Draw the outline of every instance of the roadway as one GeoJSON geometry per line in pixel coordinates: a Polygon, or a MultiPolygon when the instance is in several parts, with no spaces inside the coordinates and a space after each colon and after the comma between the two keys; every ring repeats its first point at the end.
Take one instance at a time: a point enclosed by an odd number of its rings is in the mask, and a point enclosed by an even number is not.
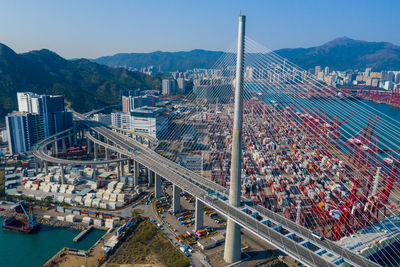
{"type": "Polygon", "coordinates": [[[48,155],[45,151],[46,147],[51,144],[62,139],[66,138],[65,133],[66,133],[72,130],[72,127],[51,137],[43,140],[35,145],[32,151],[33,155],[37,158],[43,161],[50,162],[57,164],[66,165],[100,165],[109,164],[126,160],[128,159],[112,159],[106,160],[108,159],[94,160],[71,160],[59,158],[48,155]]]}

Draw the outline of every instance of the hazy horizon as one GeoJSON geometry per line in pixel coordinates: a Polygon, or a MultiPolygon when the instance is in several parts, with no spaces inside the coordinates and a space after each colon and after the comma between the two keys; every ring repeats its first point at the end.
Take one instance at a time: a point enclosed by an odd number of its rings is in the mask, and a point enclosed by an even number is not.
{"type": "Polygon", "coordinates": [[[126,1],[119,0],[111,2],[100,0],[57,2],[46,0],[38,2],[4,0],[0,12],[0,42],[10,47],[18,53],[46,48],[66,58],[94,58],[122,53],[147,53],[156,51],[171,52],[199,49],[218,51],[227,49],[236,38],[237,18],[240,11],[247,16],[247,35],[272,50],[287,48],[307,47],[318,46],[338,37],[346,36],[353,39],[366,41],[387,42],[400,46],[400,27],[398,27],[397,15],[400,5],[399,1],[385,1],[360,0],[350,1],[338,0],[333,4],[326,2],[308,0],[302,1],[259,2],[253,1],[244,3],[238,0],[204,1],[200,3],[181,0],[144,2],[140,1],[126,1]]]}

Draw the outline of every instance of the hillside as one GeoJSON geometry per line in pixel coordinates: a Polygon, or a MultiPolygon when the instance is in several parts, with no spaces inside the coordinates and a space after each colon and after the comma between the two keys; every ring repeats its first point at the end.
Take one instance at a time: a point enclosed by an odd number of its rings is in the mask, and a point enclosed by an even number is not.
{"type": "Polygon", "coordinates": [[[307,48],[283,49],[275,51],[277,53],[305,69],[312,68],[318,65],[323,67],[328,66],[332,69],[338,70],[357,69],[364,69],[367,67],[372,67],[374,71],[387,70],[396,70],[400,69],[400,47],[387,42],[369,42],[351,39],[346,37],[337,38],[320,46],[307,48]]]}
{"type": "Polygon", "coordinates": [[[97,107],[118,102],[120,89],[134,89],[138,88],[147,89],[160,89],[161,83],[159,79],[137,72],[132,72],[125,69],[112,68],[83,59],[69,61],[50,51],[45,49],[21,54],[17,54],[10,48],[0,43],[0,120],[3,121],[6,114],[11,111],[17,109],[16,96],[16,92],[21,91],[30,91],[39,93],[54,94],[62,94],[75,110],[82,112],[88,111],[97,107]]]}
{"type": "Polygon", "coordinates": [[[210,68],[222,54],[222,52],[210,51],[197,49],[197,50],[177,52],[164,52],[158,51],[150,53],[122,53],[111,56],[106,56],[91,60],[92,61],[112,67],[134,68],[139,69],[143,67],[147,67],[152,65],[156,68],[161,67],[161,71],[165,72],[174,71],[186,71],[187,69],[200,68],[210,68]]]}
{"type": "MultiPolygon", "coordinates": [[[[355,40],[345,37],[337,38],[320,46],[307,48],[282,49],[275,52],[305,69],[312,68],[318,65],[323,67],[328,66],[332,69],[338,70],[357,69],[363,69],[366,67],[371,67],[376,71],[391,69],[394,70],[400,69],[400,47],[386,42],[370,42],[355,40]]],[[[138,68],[147,67],[152,65],[158,68],[160,66],[163,71],[184,71],[188,69],[199,68],[211,68],[223,52],[208,51],[204,50],[193,50],[186,52],[165,52],[118,54],[112,56],[102,57],[92,60],[95,62],[113,67],[138,68]]]]}

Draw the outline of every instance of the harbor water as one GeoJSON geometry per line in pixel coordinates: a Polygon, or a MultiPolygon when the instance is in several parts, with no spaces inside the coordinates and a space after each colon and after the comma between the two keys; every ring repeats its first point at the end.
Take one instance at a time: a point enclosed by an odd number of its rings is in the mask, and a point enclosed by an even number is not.
{"type": "MultiPolygon", "coordinates": [[[[78,243],[73,242],[73,238],[81,232],[79,230],[75,230],[41,225],[39,232],[31,234],[27,234],[5,231],[0,227],[0,257],[1,261],[0,266],[9,267],[31,267],[41,266],[61,249],[65,247],[87,250],[98,240],[104,235],[105,231],[94,229],[78,243]]],[[[0,218],[1,223],[4,219],[0,218]]]]}

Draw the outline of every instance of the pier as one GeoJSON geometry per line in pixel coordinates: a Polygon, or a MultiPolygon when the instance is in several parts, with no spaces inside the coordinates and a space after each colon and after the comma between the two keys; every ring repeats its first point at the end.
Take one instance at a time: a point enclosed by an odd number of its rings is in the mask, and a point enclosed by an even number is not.
{"type": "Polygon", "coordinates": [[[85,229],[78,234],[73,240],[73,242],[78,242],[91,231],[93,231],[91,230],[95,227],[91,226],[89,228],[85,229]]]}

